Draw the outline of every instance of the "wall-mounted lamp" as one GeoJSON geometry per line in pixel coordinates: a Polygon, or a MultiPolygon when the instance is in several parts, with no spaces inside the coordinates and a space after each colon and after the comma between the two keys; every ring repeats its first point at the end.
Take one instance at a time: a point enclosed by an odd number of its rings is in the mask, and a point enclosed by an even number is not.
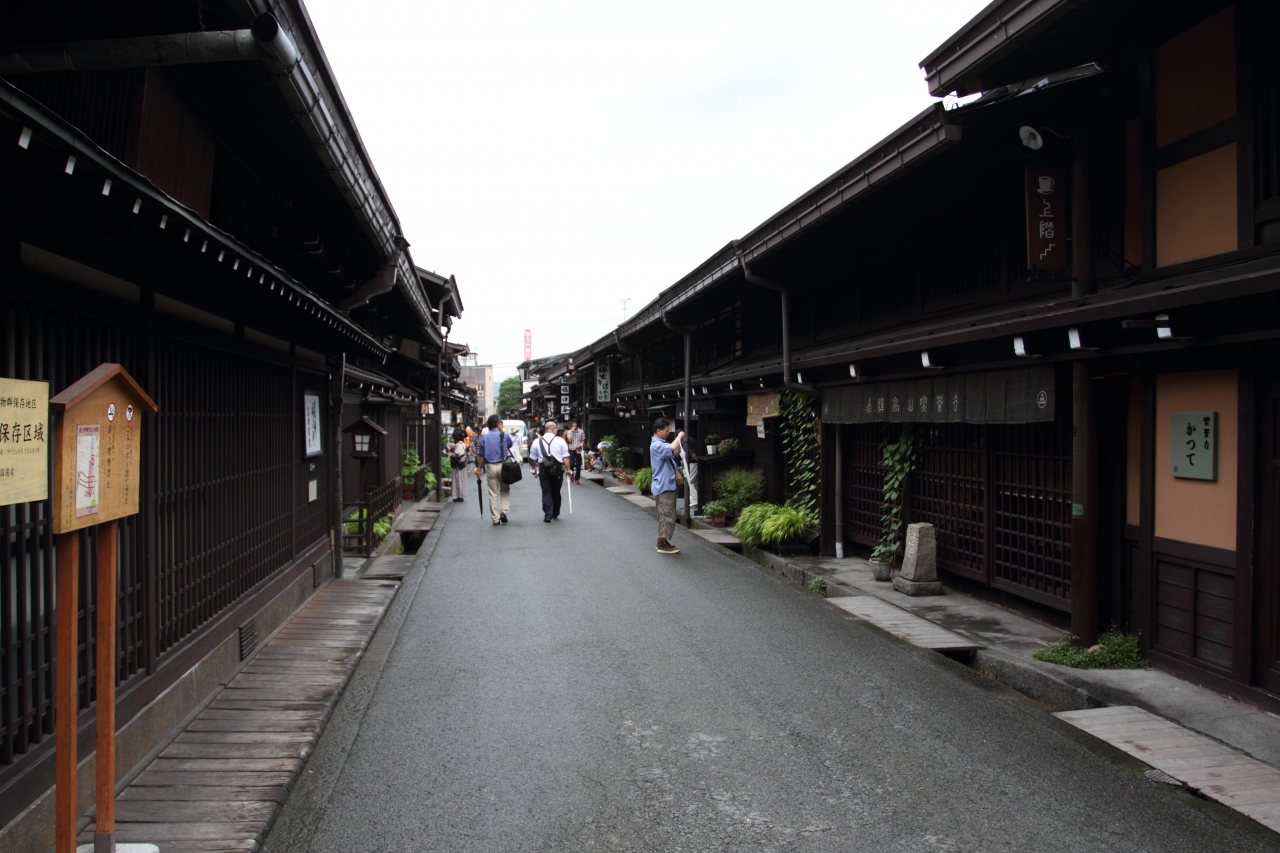
{"type": "Polygon", "coordinates": [[[940,369],[944,366],[934,363],[931,359],[928,351],[921,351],[921,363],[924,368],[935,369],[940,369]]]}
{"type": "Polygon", "coordinates": [[[1098,347],[1085,346],[1080,332],[1078,328],[1070,328],[1068,331],[1069,349],[1078,351],[1087,350],[1096,350],[1098,347]]]}

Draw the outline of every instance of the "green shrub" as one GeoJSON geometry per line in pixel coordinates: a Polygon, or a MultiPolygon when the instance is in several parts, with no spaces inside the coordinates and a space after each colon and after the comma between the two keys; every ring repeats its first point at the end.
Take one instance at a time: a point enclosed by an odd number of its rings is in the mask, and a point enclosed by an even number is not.
{"type": "Polygon", "coordinates": [[[764,522],[761,532],[761,541],[768,545],[779,546],[789,541],[802,533],[805,527],[805,520],[801,513],[789,506],[776,507],[764,522]]]}
{"type": "Polygon", "coordinates": [[[1129,635],[1114,627],[1099,637],[1098,644],[1093,649],[1083,648],[1074,644],[1079,638],[1068,634],[1057,642],[1035,652],[1034,659],[1077,668],[1092,669],[1149,669],[1151,664],[1142,656],[1136,635],[1129,635]]]}
{"type": "Polygon", "coordinates": [[[716,478],[713,489],[714,497],[724,502],[731,513],[737,514],[750,505],[761,502],[764,497],[764,476],[761,470],[737,467],[726,470],[716,478]]]}
{"type": "Polygon", "coordinates": [[[618,438],[614,435],[607,435],[602,438],[600,443],[606,464],[610,467],[615,467],[622,451],[618,438]]]}
{"type": "Polygon", "coordinates": [[[392,514],[388,514],[374,522],[373,527],[373,533],[380,538],[386,537],[391,531],[393,516],[392,514]]]}
{"type": "Polygon", "coordinates": [[[827,597],[828,591],[826,580],[824,578],[816,577],[811,579],[808,585],[809,590],[822,597],[827,597]]]}
{"type": "Polygon", "coordinates": [[[434,472],[428,470],[424,472],[424,490],[429,492],[436,489],[437,483],[434,472]]]}
{"type": "Polygon", "coordinates": [[[718,446],[721,440],[721,435],[714,433],[712,433],[705,436],[704,443],[710,446],[718,446]]]}
{"type": "Polygon", "coordinates": [[[366,517],[366,512],[362,507],[358,512],[351,515],[343,525],[345,534],[351,536],[359,535],[363,530],[363,523],[366,517]]]}
{"type": "Polygon", "coordinates": [[[421,461],[415,447],[409,446],[404,451],[402,457],[402,477],[407,479],[413,476],[421,466],[421,461]]]}
{"type": "Polygon", "coordinates": [[[764,503],[754,503],[741,511],[734,526],[734,533],[741,542],[744,549],[757,547],[761,544],[765,526],[774,512],[781,508],[774,504],[764,503]]]}
{"type": "Polygon", "coordinates": [[[451,457],[447,456],[442,457],[440,465],[441,475],[442,478],[447,478],[451,477],[453,472],[451,457]]]}
{"type": "Polygon", "coordinates": [[[635,472],[634,486],[641,492],[648,492],[651,488],[653,479],[651,467],[644,467],[635,472]]]}
{"type": "Polygon", "coordinates": [[[705,516],[711,517],[728,514],[729,510],[728,506],[724,501],[718,500],[713,500],[704,505],[702,509],[705,516]]]}
{"type": "Polygon", "coordinates": [[[740,444],[736,439],[728,438],[721,441],[717,446],[717,453],[722,454],[726,454],[736,452],[740,449],[740,444]]]}

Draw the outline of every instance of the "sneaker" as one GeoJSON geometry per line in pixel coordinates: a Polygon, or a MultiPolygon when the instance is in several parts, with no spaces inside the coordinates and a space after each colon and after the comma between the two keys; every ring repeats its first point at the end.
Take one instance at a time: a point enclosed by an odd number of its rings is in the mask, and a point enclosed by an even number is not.
{"type": "Polygon", "coordinates": [[[676,554],[680,553],[679,549],[677,548],[668,541],[664,539],[659,541],[656,548],[656,552],[662,554],[676,554]]]}
{"type": "Polygon", "coordinates": [[[500,523],[504,524],[508,523],[508,518],[506,513],[500,513],[500,523]]]}
{"type": "Polygon", "coordinates": [[[498,521],[494,521],[491,523],[495,526],[499,526],[500,524],[500,522],[498,521]]]}

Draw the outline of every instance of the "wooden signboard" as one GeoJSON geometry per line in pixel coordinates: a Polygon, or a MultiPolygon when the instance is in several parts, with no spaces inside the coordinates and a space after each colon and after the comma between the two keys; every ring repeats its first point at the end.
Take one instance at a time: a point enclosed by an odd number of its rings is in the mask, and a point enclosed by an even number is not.
{"type": "Polygon", "coordinates": [[[1027,266],[1028,270],[1059,271],[1068,267],[1066,185],[1063,172],[1055,168],[1028,166],[1025,172],[1026,219],[1027,237],[1027,266]]]}
{"type": "Polygon", "coordinates": [[[49,387],[47,382],[0,378],[0,506],[42,500],[48,498],[49,387]]]}
{"type": "Polygon", "coordinates": [[[53,533],[62,534],[137,513],[139,508],[141,413],[157,411],[156,405],[119,364],[103,364],[50,400],[51,409],[62,413],[57,428],[53,506],[53,533]]]}
{"type": "Polygon", "coordinates": [[[76,794],[78,685],[79,537],[80,529],[99,525],[97,547],[96,805],[94,850],[114,851],[116,626],[118,519],[139,512],[142,412],[155,412],[158,407],[119,364],[103,364],[49,400],[49,408],[61,413],[56,431],[54,493],[51,499],[57,559],[55,684],[56,791],[55,800],[55,853],[72,853],[76,850],[77,802],[76,794]]]}

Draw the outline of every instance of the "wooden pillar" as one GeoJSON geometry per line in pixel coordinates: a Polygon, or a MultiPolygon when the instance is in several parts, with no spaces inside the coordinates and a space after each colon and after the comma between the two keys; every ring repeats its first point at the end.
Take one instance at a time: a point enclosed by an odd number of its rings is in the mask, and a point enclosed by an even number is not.
{"type": "Polygon", "coordinates": [[[1077,361],[1073,366],[1072,519],[1071,564],[1071,631],[1087,646],[1096,643],[1098,604],[1097,547],[1099,528],[1097,467],[1098,457],[1090,363],[1077,361]]]}
{"type": "Polygon", "coordinates": [[[56,613],[55,700],[56,775],[55,806],[55,826],[56,853],[76,853],[77,793],[78,639],[79,581],[79,534],[75,531],[57,535],[56,553],[57,565],[56,613]]]}
{"type": "Polygon", "coordinates": [[[96,786],[95,851],[114,851],[115,794],[115,719],[117,592],[117,544],[118,522],[113,520],[98,526],[97,565],[96,663],[96,786]]]}

